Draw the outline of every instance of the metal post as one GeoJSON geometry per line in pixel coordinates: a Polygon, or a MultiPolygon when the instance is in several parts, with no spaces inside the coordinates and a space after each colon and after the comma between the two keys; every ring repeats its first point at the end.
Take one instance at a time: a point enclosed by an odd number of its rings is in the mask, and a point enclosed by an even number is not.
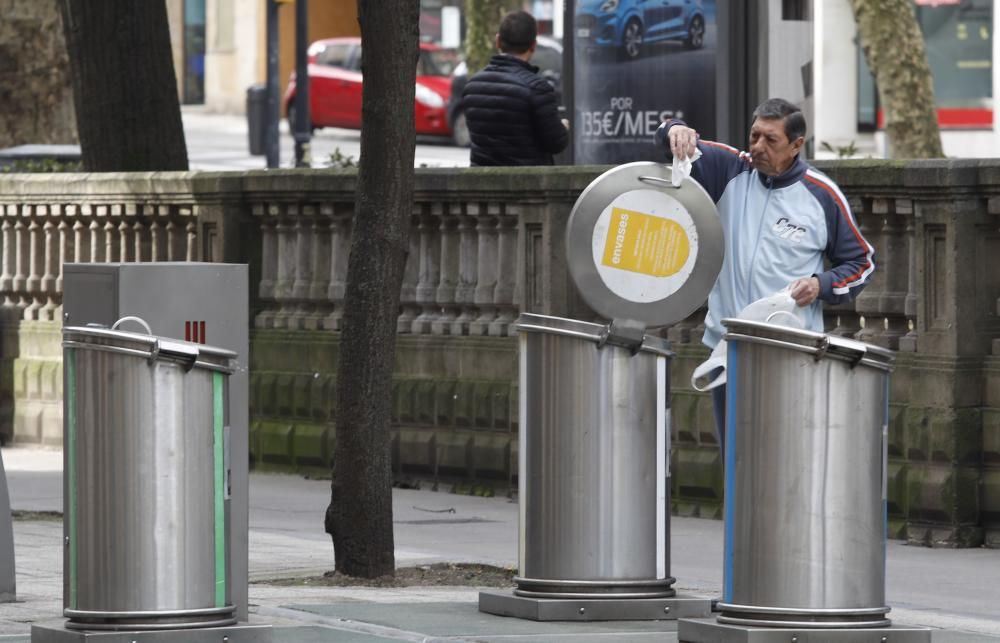
{"type": "Polygon", "coordinates": [[[307,49],[308,49],[308,0],[296,0],[296,80],[294,136],[295,144],[295,167],[309,167],[311,163],[310,141],[311,137],[311,116],[309,108],[309,85],[307,49]]]}
{"type": "Polygon", "coordinates": [[[266,0],[267,60],[266,82],[267,88],[266,129],[265,142],[266,168],[278,168],[280,163],[279,118],[280,118],[278,76],[279,35],[278,14],[278,0],[266,0]]]}
{"type": "Polygon", "coordinates": [[[16,593],[15,557],[12,525],[13,519],[11,514],[10,503],[6,474],[3,465],[2,458],[0,458],[0,603],[15,602],[16,593]]]}

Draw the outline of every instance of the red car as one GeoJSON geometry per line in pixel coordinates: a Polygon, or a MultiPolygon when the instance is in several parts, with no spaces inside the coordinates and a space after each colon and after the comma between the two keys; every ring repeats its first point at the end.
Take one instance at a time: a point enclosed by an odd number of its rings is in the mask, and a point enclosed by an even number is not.
{"type": "MultiPolygon", "coordinates": [[[[311,44],[308,50],[309,98],[312,124],[313,128],[332,127],[360,129],[362,105],[361,40],[358,36],[320,40],[311,44]]],[[[417,134],[447,136],[451,135],[446,113],[451,89],[450,73],[459,61],[458,51],[421,42],[417,71],[415,94],[415,125],[417,134]]],[[[294,123],[294,101],[296,80],[293,72],[284,96],[283,102],[290,126],[294,123]]]]}

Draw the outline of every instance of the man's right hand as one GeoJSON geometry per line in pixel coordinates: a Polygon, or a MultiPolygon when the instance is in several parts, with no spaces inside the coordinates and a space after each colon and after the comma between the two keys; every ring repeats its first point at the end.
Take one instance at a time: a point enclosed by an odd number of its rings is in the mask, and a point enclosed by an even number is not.
{"type": "Polygon", "coordinates": [[[693,157],[696,149],[698,137],[697,132],[691,128],[680,124],[670,127],[668,134],[671,152],[674,158],[681,160],[693,157]]]}

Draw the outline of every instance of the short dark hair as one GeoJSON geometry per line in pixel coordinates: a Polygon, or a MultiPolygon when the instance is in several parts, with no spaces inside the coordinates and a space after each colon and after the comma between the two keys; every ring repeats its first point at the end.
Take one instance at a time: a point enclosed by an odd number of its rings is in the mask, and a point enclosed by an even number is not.
{"type": "Polygon", "coordinates": [[[791,143],[806,134],[806,120],[800,108],[786,100],[781,98],[770,98],[758,105],[753,113],[753,122],[759,118],[766,119],[783,119],[786,136],[791,143]]]}
{"type": "Polygon", "coordinates": [[[525,11],[515,11],[508,14],[502,19],[499,30],[500,50],[505,53],[521,54],[529,50],[536,40],[537,36],[537,25],[533,16],[525,11]]]}

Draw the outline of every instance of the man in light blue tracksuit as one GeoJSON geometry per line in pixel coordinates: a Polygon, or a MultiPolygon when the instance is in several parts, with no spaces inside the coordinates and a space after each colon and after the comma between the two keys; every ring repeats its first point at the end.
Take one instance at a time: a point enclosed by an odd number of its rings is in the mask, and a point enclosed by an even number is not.
{"type": "MultiPolygon", "coordinates": [[[[713,349],[725,332],[721,319],[737,316],[746,305],[788,287],[798,306],[806,307],[807,329],[824,332],[822,302],[836,304],[852,300],[870,280],[875,268],[873,247],[863,238],[844,195],[832,180],[808,165],[800,157],[806,130],[805,118],[799,108],[781,98],[768,99],[755,109],[749,138],[750,152],[741,152],[724,144],[700,140],[696,132],[677,119],[664,122],[656,133],[656,144],[669,147],[670,154],[681,159],[693,157],[697,148],[703,155],[693,163],[691,176],[703,186],[716,203],[724,230],[725,256],[720,275],[709,296],[704,343],[713,349]],[[830,269],[825,269],[824,258],[829,261],[830,269]]],[[[724,452],[725,385],[712,389],[717,433],[724,452]]]]}

